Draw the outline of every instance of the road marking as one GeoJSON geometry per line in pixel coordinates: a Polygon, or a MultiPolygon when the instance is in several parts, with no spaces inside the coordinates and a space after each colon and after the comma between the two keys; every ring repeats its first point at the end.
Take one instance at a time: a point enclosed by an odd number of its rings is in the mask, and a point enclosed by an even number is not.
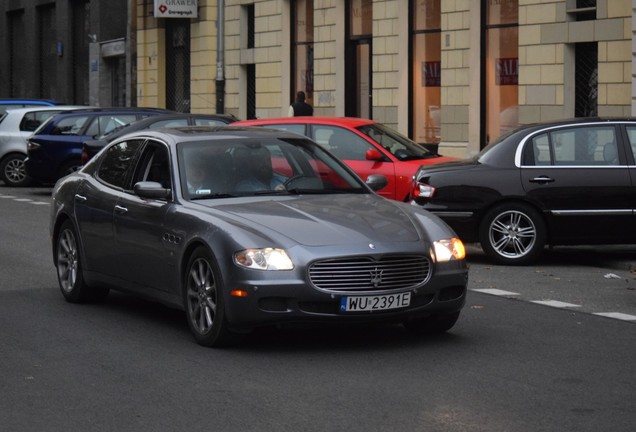
{"type": "Polygon", "coordinates": [[[533,303],[540,304],[552,307],[561,308],[569,308],[582,307],[579,305],[574,304],[553,300],[536,300],[534,301],[530,301],[533,303]]]}
{"type": "Polygon", "coordinates": [[[607,312],[605,313],[594,313],[594,315],[602,316],[621,320],[628,321],[636,321],[636,316],[617,312],[607,312]]]}
{"type": "Polygon", "coordinates": [[[25,202],[36,205],[50,205],[50,203],[49,202],[35,201],[31,199],[25,198],[17,198],[16,196],[10,195],[1,195],[0,193],[0,198],[11,199],[17,202],[25,202]]]}
{"type": "Polygon", "coordinates": [[[498,289],[472,289],[471,291],[479,292],[487,294],[495,295],[500,296],[518,296],[519,294],[520,293],[511,292],[498,289]]]}

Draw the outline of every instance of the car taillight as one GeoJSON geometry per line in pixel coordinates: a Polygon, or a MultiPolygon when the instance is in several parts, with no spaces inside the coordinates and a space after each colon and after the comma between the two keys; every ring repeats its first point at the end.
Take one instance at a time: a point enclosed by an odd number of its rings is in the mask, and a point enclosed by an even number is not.
{"type": "Polygon", "coordinates": [[[435,192],[435,188],[430,185],[418,182],[414,182],[413,197],[416,198],[432,198],[435,192]]]}
{"type": "Polygon", "coordinates": [[[81,154],[81,164],[84,165],[88,162],[89,158],[88,154],[87,154],[86,150],[83,150],[81,154]]]}

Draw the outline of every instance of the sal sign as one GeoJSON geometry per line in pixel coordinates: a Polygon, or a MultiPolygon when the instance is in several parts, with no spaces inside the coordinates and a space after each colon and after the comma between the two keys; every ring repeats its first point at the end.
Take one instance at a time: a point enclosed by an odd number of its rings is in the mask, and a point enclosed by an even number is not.
{"type": "Polygon", "coordinates": [[[154,0],[154,18],[197,18],[198,14],[197,0],[154,0]]]}

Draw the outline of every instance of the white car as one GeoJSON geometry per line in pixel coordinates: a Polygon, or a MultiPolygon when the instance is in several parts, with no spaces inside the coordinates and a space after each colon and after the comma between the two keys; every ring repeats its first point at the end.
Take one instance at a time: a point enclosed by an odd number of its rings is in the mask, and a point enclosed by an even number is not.
{"type": "Polygon", "coordinates": [[[0,179],[8,186],[26,186],[31,182],[25,171],[24,160],[27,155],[26,139],[45,121],[54,114],[64,111],[86,107],[82,106],[60,105],[56,106],[43,106],[9,109],[0,116],[0,179]]]}

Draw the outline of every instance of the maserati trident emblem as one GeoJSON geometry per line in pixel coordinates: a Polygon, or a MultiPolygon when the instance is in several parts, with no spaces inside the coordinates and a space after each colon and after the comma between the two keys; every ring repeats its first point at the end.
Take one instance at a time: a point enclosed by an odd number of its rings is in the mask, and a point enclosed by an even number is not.
{"type": "Polygon", "coordinates": [[[375,289],[377,289],[381,283],[382,282],[382,278],[383,270],[380,270],[376,267],[374,271],[370,272],[370,277],[371,275],[370,281],[374,288],[375,289]]]}
{"type": "Polygon", "coordinates": [[[369,246],[369,248],[374,250],[375,248],[376,250],[376,246],[372,243],[371,243],[367,246],[369,246]]]}

